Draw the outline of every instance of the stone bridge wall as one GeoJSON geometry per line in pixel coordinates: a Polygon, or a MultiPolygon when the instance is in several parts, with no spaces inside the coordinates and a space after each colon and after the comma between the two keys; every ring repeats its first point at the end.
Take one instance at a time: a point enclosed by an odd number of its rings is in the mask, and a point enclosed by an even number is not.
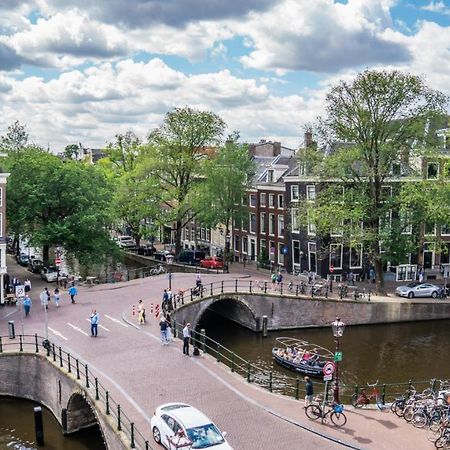
{"type": "Polygon", "coordinates": [[[111,417],[106,415],[102,405],[91,396],[77,381],[74,376],[48,361],[43,354],[23,353],[0,353],[0,395],[30,399],[44,405],[50,410],[61,425],[65,434],[69,434],[81,429],[89,427],[98,423],[100,427],[107,450],[121,450],[127,448],[124,437],[116,431],[115,424],[111,417]],[[63,418],[63,409],[67,410],[67,422],[63,418]]]}
{"type": "Polygon", "coordinates": [[[262,316],[266,315],[268,319],[268,330],[277,330],[293,328],[328,326],[338,315],[349,325],[387,323],[441,319],[450,319],[450,302],[439,300],[428,302],[422,302],[418,300],[402,302],[398,301],[377,302],[325,299],[310,299],[291,296],[281,296],[274,294],[224,293],[189,302],[179,308],[173,315],[178,323],[189,322],[196,326],[206,309],[210,307],[220,314],[254,331],[261,331],[262,316]],[[223,307],[219,306],[223,301],[223,307]]]}

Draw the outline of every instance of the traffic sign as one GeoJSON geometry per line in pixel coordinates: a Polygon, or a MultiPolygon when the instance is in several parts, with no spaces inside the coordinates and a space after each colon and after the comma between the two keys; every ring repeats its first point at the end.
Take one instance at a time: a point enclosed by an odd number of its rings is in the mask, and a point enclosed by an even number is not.
{"type": "Polygon", "coordinates": [[[326,375],[331,375],[334,373],[335,369],[335,365],[333,362],[329,361],[325,363],[325,364],[323,367],[323,373],[326,377],[326,375]]]}
{"type": "Polygon", "coordinates": [[[16,285],[15,287],[15,291],[16,297],[18,297],[20,298],[25,296],[25,286],[23,285],[16,285]]]}
{"type": "Polygon", "coordinates": [[[340,352],[335,352],[334,356],[334,360],[335,362],[339,362],[342,361],[342,352],[338,351],[340,352]]]}
{"type": "Polygon", "coordinates": [[[55,260],[55,264],[58,265],[62,264],[61,263],[61,258],[56,258],[55,260]]]}
{"type": "Polygon", "coordinates": [[[333,273],[334,271],[334,266],[332,265],[330,265],[329,270],[330,273],[333,273]]]}
{"type": "Polygon", "coordinates": [[[328,375],[324,375],[323,377],[323,381],[328,381],[332,380],[333,376],[332,374],[328,375]]]}

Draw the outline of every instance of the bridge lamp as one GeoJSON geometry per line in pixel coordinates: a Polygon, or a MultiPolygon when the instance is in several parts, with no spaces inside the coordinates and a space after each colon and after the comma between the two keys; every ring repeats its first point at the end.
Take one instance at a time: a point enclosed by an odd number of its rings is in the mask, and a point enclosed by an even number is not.
{"type": "Polygon", "coordinates": [[[334,380],[333,395],[334,403],[339,403],[339,362],[342,357],[340,350],[340,338],[343,336],[345,328],[345,323],[341,321],[341,320],[338,316],[335,321],[331,324],[333,335],[335,339],[336,348],[335,353],[335,365],[336,363],[334,380]]]}

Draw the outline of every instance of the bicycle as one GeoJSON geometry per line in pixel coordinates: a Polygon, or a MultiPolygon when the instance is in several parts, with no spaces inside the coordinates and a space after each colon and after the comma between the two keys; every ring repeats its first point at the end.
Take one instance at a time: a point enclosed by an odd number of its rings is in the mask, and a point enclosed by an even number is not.
{"type": "Polygon", "coordinates": [[[157,267],[150,270],[150,275],[154,276],[166,273],[166,269],[162,265],[158,265],[157,267]]]}
{"type": "Polygon", "coordinates": [[[331,405],[326,403],[321,404],[319,403],[314,403],[307,406],[305,410],[305,413],[308,418],[312,420],[316,420],[320,418],[323,424],[326,421],[328,414],[332,423],[336,426],[342,427],[346,424],[347,420],[346,416],[343,412],[344,407],[340,404],[335,404],[331,405]]]}
{"type": "Polygon", "coordinates": [[[359,394],[356,393],[352,395],[351,402],[355,408],[359,408],[369,404],[372,399],[375,399],[375,402],[379,410],[384,409],[384,405],[382,397],[379,390],[376,387],[378,383],[378,379],[374,384],[367,383],[367,386],[373,388],[371,393],[368,396],[363,388],[359,394]]]}

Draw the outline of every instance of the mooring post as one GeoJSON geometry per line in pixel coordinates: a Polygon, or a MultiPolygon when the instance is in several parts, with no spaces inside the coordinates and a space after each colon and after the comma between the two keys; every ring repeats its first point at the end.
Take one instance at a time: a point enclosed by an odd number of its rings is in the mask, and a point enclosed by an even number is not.
{"type": "Polygon", "coordinates": [[[40,407],[34,407],[34,414],[35,430],[36,442],[38,446],[43,446],[44,444],[44,432],[43,427],[42,412],[42,408],[40,407]]]}
{"type": "Polygon", "coordinates": [[[262,318],[262,325],[263,337],[267,337],[268,319],[269,318],[265,315],[263,315],[262,318]]]}

